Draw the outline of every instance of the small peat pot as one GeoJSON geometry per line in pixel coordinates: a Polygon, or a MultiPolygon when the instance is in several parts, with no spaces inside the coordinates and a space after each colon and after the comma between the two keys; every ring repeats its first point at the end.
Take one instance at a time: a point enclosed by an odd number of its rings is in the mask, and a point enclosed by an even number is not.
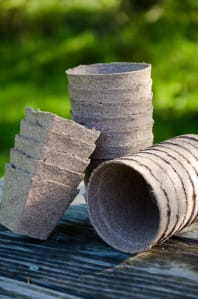
{"type": "Polygon", "coordinates": [[[125,104],[130,104],[131,102],[136,103],[141,103],[140,102],[144,103],[148,98],[152,97],[152,80],[137,85],[135,83],[127,88],[122,88],[122,85],[120,88],[112,89],[110,85],[108,89],[102,89],[104,88],[98,89],[84,89],[80,85],[80,87],[76,86],[75,88],[69,85],[69,91],[71,103],[76,105],[78,102],[83,103],[89,102],[90,103],[110,103],[112,102],[117,103],[119,102],[125,104]]]}
{"type": "MultiPolygon", "coordinates": [[[[150,142],[153,138],[153,134],[150,129],[150,126],[146,126],[144,127],[139,128],[138,126],[136,130],[118,130],[120,131],[113,130],[105,132],[102,134],[101,139],[100,137],[96,143],[97,148],[98,147],[103,147],[104,145],[109,147],[124,146],[133,146],[138,142],[142,142],[142,140],[150,140],[150,142]]],[[[151,144],[152,143],[148,144],[151,145],[151,144]]]]}
{"type": "Polygon", "coordinates": [[[17,169],[8,164],[6,168],[3,190],[3,199],[2,199],[0,220],[3,225],[13,232],[42,240],[46,240],[56,225],[57,222],[63,214],[78,193],[77,189],[58,183],[53,180],[46,180],[31,175],[21,169],[17,169]]]}
{"type": "Polygon", "coordinates": [[[128,88],[133,85],[137,85],[149,81],[151,76],[151,64],[141,63],[119,62],[115,62],[113,63],[102,63],[87,65],[80,65],[66,71],[69,81],[69,86],[81,89],[93,90],[94,89],[111,89],[128,88]]]}
{"type": "Polygon", "coordinates": [[[103,131],[104,132],[114,130],[132,130],[142,126],[144,127],[146,126],[150,126],[150,130],[152,131],[153,121],[152,114],[152,110],[150,110],[144,113],[125,116],[117,117],[104,117],[106,116],[95,118],[86,118],[76,115],[72,110],[72,115],[76,122],[87,127],[88,128],[95,128],[100,131],[102,136],[103,131]]]}
{"type": "Polygon", "coordinates": [[[93,172],[89,180],[86,197],[88,204],[90,218],[91,222],[102,239],[112,246],[117,249],[131,254],[145,251],[155,245],[163,242],[174,234],[195,221],[198,215],[198,178],[197,174],[198,164],[198,135],[182,135],[160,143],[131,156],[105,162],[98,166],[93,172]]]}
{"type": "Polygon", "coordinates": [[[123,115],[127,116],[128,115],[138,114],[147,112],[152,106],[152,98],[148,98],[143,100],[139,98],[139,101],[135,102],[132,101],[128,103],[116,103],[116,105],[115,106],[115,101],[109,102],[93,102],[95,103],[87,102],[76,102],[72,103],[73,110],[75,114],[82,117],[86,117],[90,118],[91,117],[96,118],[100,117],[103,118],[104,114],[107,118],[107,116],[112,117],[120,117],[123,115]]]}
{"type": "Polygon", "coordinates": [[[129,156],[138,152],[144,148],[146,148],[152,145],[152,139],[148,138],[148,139],[143,141],[139,141],[135,140],[132,145],[124,146],[113,146],[115,147],[101,146],[99,147],[97,146],[91,157],[91,158],[98,159],[102,159],[109,160],[114,159],[118,157],[129,156]]]}

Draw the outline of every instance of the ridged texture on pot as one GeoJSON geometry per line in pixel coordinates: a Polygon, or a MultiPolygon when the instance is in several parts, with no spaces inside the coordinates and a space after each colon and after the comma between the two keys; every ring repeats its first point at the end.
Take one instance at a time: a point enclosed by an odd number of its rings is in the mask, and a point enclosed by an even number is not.
{"type": "Polygon", "coordinates": [[[88,183],[87,198],[89,209],[90,219],[96,230],[99,234],[107,243],[120,250],[130,253],[142,252],[156,244],[161,243],[178,231],[195,221],[198,215],[198,135],[192,135],[179,136],[152,146],[133,155],[102,163],[94,170],[88,183]]]}
{"type": "Polygon", "coordinates": [[[88,128],[95,128],[101,132],[101,134],[97,142],[97,147],[95,151],[92,155],[92,159],[100,160],[117,158],[123,155],[130,155],[153,144],[153,137],[152,131],[153,123],[152,92],[151,65],[144,63],[120,63],[114,63],[87,65],[83,65],[66,71],[68,76],[70,97],[71,105],[72,109],[71,113],[74,120],[88,128]]]}
{"type": "Polygon", "coordinates": [[[77,188],[84,176],[84,172],[89,163],[89,157],[96,147],[95,142],[99,135],[98,131],[88,129],[72,121],[67,120],[47,112],[35,111],[27,107],[25,120],[21,121],[20,135],[16,135],[14,149],[11,149],[10,156],[10,164],[7,165],[5,174],[0,219],[1,223],[15,232],[39,239],[46,239],[54,228],[57,222],[78,192],[77,188]]]}

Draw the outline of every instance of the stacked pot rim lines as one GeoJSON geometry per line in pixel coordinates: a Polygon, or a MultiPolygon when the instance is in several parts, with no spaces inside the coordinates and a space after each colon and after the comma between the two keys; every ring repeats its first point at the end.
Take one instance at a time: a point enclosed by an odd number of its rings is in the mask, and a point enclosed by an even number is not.
{"type": "Polygon", "coordinates": [[[71,112],[74,120],[83,125],[89,128],[95,128],[101,132],[101,134],[96,143],[97,147],[91,157],[92,159],[89,167],[90,171],[102,161],[116,158],[135,153],[151,145],[153,141],[153,135],[152,131],[153,123],[152,91],[151,68],[151,64],[141,63],[118,62],[113,63],[86,65],[82,65],[66,71],[68,77],[70,98],[72,110],[71,112]]]}
{"type": "Polygon", "coordinates": [[[98,233],[106,242],[115,248],[128,253],[135,253],[144,251],[156,244],[161,243],[171,236],[196,220],[198,215],[198,135],[189,134],[176,137],[152,146],[133,155],[102,163],[98,168],[93,171],[88,184],[87,193],[87,198],[89,209],[90,220],[98,233]]]}
{"type": "Polygon", "coordinates": [[[26,108],[26,119],[21,121],[20,134],[15,136],[15,146],[10,152],[10,162],[6,167],[0,216],[0,220],[3,225],[15,232],[39,239],[47,239],[54,228],[57,222],[67,208],[78,192],[77,188],[84,176],[84,172],[90,162],[89,158],[95,148],[95,142],[99,135],[98,131],[88,129],[74,122],[55,115],[49,112],[35,111],[30,108],[26,108]]]}

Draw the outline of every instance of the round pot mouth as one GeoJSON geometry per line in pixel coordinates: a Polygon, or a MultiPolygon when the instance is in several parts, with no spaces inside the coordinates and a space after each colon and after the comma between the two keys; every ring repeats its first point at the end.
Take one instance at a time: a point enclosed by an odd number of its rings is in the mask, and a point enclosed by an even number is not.
{"type": "Polygon", "coordinates": [[[86,65],[80,65],[76,67],[72,68],[69,69],[65,71],[67,75],[84,76],[88,76],[92,75],[99,76],[105,76],[116,75],[129,74],[138,72],[146,70],[151,68],[151,64],[146,63],[122,62],[114,62],[110,63],[101,63],[86,65]]]}
{"type": "Polygon", "coordinates": [[[161,214],[159,204],[153,187],[140,172],[120,161],[112,161],[104,162],[95,169],[90,177],[87,189],[87,197],[90,219],[96,230],[105,242],[117,249],[131,254],[144,251],[149,248],[157,242],[160,230],[160,224],[161,214]]]}

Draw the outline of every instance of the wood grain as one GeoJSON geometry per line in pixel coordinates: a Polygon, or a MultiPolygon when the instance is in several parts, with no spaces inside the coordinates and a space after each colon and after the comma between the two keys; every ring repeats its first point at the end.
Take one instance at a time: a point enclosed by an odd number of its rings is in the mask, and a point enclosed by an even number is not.
{"type": "Polygon", "coordinates": [[[113,249],[104,243],[97,235],[89,223],[86,205],[81,195],[67,211],[49,239],[45,241],[39,241],[15,234],[0,226],[0,299],[16,298],[25,299],[35,298],[43,299],[68,298],[72,299],[111,298],[154,298],[158,299],[165,298],[198,298],[198,240],[196,236],[198,226],[194,225],[194,235],[184,236],[190,232],[174,237],[160,246],[139,255],[130,256],[113,249]]]}

